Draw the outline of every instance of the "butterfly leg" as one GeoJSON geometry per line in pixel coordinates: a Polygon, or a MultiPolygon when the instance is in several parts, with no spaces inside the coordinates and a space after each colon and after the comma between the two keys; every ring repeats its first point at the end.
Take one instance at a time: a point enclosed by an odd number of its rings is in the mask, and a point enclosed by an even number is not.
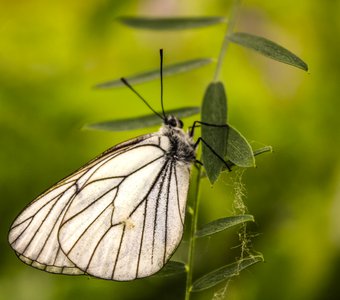
{"type": "Polygon", "coordinates": [[[203,163],[199,160],[196,159],[195,162],[195,164],[199,164],[199,165],[203,166],[203,163]]]}
{"type": "Polygon", "coordinates": [[[199,137],[194,146],[196,148],[198,146],[199,142],[201,142],[205,144],[214,155],[221,160],[229,171],[231,171],[231,169],[229,165],[215,150],[203,139],[201,138],[203,137],[199,137]]]}
{"type": "Polygon", "coordinates": [[[194,121],[193,125],[189,127],[189,136],[193,137],[195,128],[201,127],[200,125],[196,125],[199,124],[206,126],[215,127],[221,128],[222,127],[226,128],[230,127],[226,124],[214,124],[198,121],[194,121]]]}

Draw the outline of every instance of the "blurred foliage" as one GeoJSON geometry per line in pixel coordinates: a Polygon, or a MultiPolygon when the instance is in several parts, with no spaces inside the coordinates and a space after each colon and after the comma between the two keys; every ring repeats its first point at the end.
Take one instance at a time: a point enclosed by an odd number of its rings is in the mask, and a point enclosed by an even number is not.
{"type": "MultiPolygon", "coordinates": [[[[0,299],[182,299],[185,279],[181,275],[164,279],[147,279],[121,283],[78,277],[51,275],[26,266],[17,259],[7,243],[7,232],[11,222],[22,208],[42,191],[105,149],[121,141],[151,130],[116,133],[81,131],[82,124],[103,120],[136,116],[150,112],[127,88],[105,91],[91,90],[93,84],[159,67],[158,48],[165,48],[165,64],[200,57],[216,57],[224,30],[223,24],[203,29],[174,33],[136,32],[114,21],[120,15],[180,16],[220,15],[229,11],[230,2],[221,0],[205,1],[113,1],[105,0],[76,1],[2,0],[0,14],[0,128],[1,140],[0,165],[1,209],[0,229],[1,268],[0,275],[0,299]]],[[[256,265],[231,283],[227,291],[231,299],[314,299],[338,299],[340,270],[340,188],[339,131],[340,87],[338,82],[340,66],[338,37],[340,33],[339,1],[289,1],[247,0],[236,22],[236,30],[263,36],[275,41],[296,53],[309,64],[310,74],[272,61],[237,46],[231,46],[227,54],[222,77],[229,100],[229,122],[251,140],[255,149],[267,144],[274,146],[274,154],[257,157],[257,168],[247,170],[243,177],[247,192],[247,206],[257,222],[251,228],[254,233],[262,233],[254,240],[255,248],[263,253],[267,263],[256,265]]],[[[200,105],[206,85],[212,80],[214,66],[208,66],[190,73],[164,79],[166,109],[200,105]]],[[[224,174],[212,189],[207,179],[202,183],[200,225],[231,213],[235,185],[239,181],[235,175],[224,174]]],[[[213,238],[198,243],[201,248],[196,258],[200,265],[195,272],[197,277],[223,264],[233,262],[238,254],[236,233],[224,232],[213,238]]],[[[159,111],[159,81],[138,85],[138,90],[159,111]]],[[[212,299],[215,289],[194,295],[193,299],[212,299]]],[[[180,256],[185,240],[175,256],[180,256]]],[[[185,123],[191,125],[192,118],[185,123]]]]}

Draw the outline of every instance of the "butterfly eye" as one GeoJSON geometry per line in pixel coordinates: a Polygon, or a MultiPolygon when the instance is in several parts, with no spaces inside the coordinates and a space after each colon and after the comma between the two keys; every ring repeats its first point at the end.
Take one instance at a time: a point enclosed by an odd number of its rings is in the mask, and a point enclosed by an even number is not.
{"type": "Polygon", "coordinates": [[[167,119],[166,119],[165,123],[170,126],[173,127],[178,127],[178,123],[177,119],[171,116],[167,119]]]}
{"type": "Polygon", "coordinates": [[[177,127],[177,123],[175,119],[171,119],[169,123],[172,127],[177,127]]]}

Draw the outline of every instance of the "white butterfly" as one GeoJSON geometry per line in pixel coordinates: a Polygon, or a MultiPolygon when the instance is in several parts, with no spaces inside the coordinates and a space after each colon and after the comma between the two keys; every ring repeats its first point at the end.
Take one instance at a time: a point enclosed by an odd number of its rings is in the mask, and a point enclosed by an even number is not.
{"type": "Polygon", "coordinates": [[[131,280],[152,275],[161,269],[176,249],[182,237],[191,164],[195,161],[195,144],[191,136],[183,131],[182,122],[171,116],[165,119],[165,123],[158,132],[141,136],[118,145],[108,150],[73,174],[58,183],[26,207],[12,224],[9,234],[9,242],[21,260],[32,266],[49,272],[75,275],[80,274],[87,274],[100,278],[116,280],[131,280]]]}
{"type": "Polygon", "coordinates": [[[27,206],[14,221],[9,232],[9,243],[21,260],[27,264],[48,272],[74,275],[87,274],[100,278],[123,281],[149,276],[160,270],[167,262],[179,244],[182,238],[191,165],[195,160],[195,151],[197,144],[192,140],[193,130],[186,134],[182,129],[183,123],[175,117],[165,115],[163,106],[162,87],[162,60],[163,54],[161,49],[161,99],[163,116],[153,110],[147,102],[123,78],[122,81],[145,102],[148,107],[163,119],[163,125],[158,132],[141,136],[118,145],[108,150],[68,177],[58,183],[27,206]]]}

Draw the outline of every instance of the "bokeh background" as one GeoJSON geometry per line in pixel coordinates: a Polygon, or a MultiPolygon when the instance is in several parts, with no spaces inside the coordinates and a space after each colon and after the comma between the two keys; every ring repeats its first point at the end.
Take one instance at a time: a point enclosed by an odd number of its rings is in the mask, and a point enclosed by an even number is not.
{"type": "MultiPolygon", "coordinates": [[[[99,0],[77,1],[1,0],[0,5],[0,191],[0,299],[184,299],[184,276],[161,279],[146,279],[128,283],[119,283],[88,278],[53,275],[26,266],[17,259],[7,242],[7,234],[10,224],[22,208],[42,191],[112,145],[136,135],[153,131],[157,128],[121,133],[85,131],[81,129],[85,123],[148,114],[148,109],[126,88],[104,91],[91,88],[97,83],[155,68],[159,66],[158,48],[165,48],[165,64],[201,57],[217,57],[225,25],[180,32],[159,32],[137,31],[119,24],[114,18],[123,15],[174,16],[227,15],[232,1],[219,0],[205,1],[201,0],[171,1],[162,0],[120,1],[99,0]]],[[[249,211],[257,220],[251,227],[254,249],[263,253],[266,262],[252,267],[230,282],[225,299],[300,299],[338,299],[340,292],[340,163],[339,156],[340,100],[340,48],[340,2],[308,0],[294,1],[246,0],[238,16],[236,29],[267,37],[288,48],[306,61],[311,69],[309,73],[275,62],[232,44],[227,53],[222,73],[229,100],[229,121],[247,137],[255,148],[271,144],[275,152],[257,158],[257,168],[247,170],[243,176],[247,196],[245,200],[249,211]]],[[[210,65],[199,70],[164,79],[165,105],[167,109],[191,105],[200,105],[205,88],[212,79],[215,65],[210,65]]],[[[239,254],[237,231],[233,230],[199,242],[196,260],[195,277],[234,260],[239,254]]],[[[223,175],[212,189],[206,179],[202,185],[199,225],[231,213],[236,176],[223,175]]],[[[159,107],[159,81],[135,86],[154,107],[159,107]]],[[[224,285],[193,295],[193,299],[210,299],[224,285]]],[[[183,259],[186,245],[185,240],[176,256],[183,259]]]]}

